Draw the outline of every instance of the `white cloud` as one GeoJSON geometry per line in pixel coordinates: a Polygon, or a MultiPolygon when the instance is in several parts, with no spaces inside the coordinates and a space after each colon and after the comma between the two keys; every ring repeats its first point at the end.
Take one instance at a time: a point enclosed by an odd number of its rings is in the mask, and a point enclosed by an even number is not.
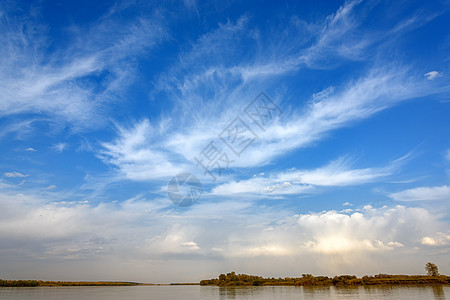
{"type": "Polygon", "coordinates": [[[121,172],[126,178],[136,180],[144,180],[169,177],[174,176],[183,171],[186,165],[182,162],[175,164],[176,156],[161,146],[159,139],[159,132],[158,128],[153,127],[148,120],[143,120],[129,129],[118,126],[117,128],[119,136],[112,142],[101,144],[105,148],[101,153],[100,158],[106,162],[117,166],[121,172]]]}
{"type": "MultiPolygon", "coordinates": [[[[391,250],[392,248],[386,245],[382,242],[378,240],[371,241],[367,239],[361,240],[346,237],[334,236],[330,236],[317,240],[319,241],[309,241],[305,243],[304,248],[310,251],[322,253],[327,254],[336,254],[348,252],[355,252],[366,251],[370,252],[375,251],[391,250]]],[[[389,243],[393,244],[393,242],[389,242],[389,243]]]]}
{"type": "Polygon", "coordinates": [[[338,186],[357,185],[371,182],[390,175],[392,171],[390,167],[382,168],[351,169],[348,165],[348,161],[344,159],[339,159],[332,162],[327,166],[313,170],[301,172],[297,172],[298,176],[302,178],[302,182],[313,185],[324,186],[338,186]]]}
{"type": "Polygon", "coordinates": [[[378,168],[352,169],[350,165],[350,160],[342,158],[340,158],[323,167],[311,170],[289,170],[282,172],[275,173],[264,176],[254,177],[237,181],[232,181],[217,185],[213,189],[211,194],[214,195],[230,196],[234,194],[251,193],[268,197],[272,195],[295,194],[299,194],[313,192],[313,187],[328,186],[344,186],[359,185],[376,181],[391,174],[395,168],[395,162],[388,167],[378,168]]]}
{"type": "MultiPolygon", "coordinates": [[[[33,131],[33,123],[36,121],[40,121],[38,120],[40,119],[30,119],[26,120],[16,120],[9,122],[7,120],[0,130],[0,138],[10,134],[15,134],[17,138],[22,139],[33,131]]],[[[41,121],[46,121],[44,120],[40,120],[41,121]]]]}
{"type": "Polygon", "coordinates": [[[450,245],[450,234],[448,233],[446,234],[441,232],[437,232],[434,236],[427,236],[422,238],[421,242],[423,245],[436,246],[446,246],[450,245]]]}
{"type": "MultiPolygon", "coordinates": [[[[200,152],[212,138],[216,138],[226,124],[235,118],[236,111],[240,110],[266,86],[265,82],[278,80],[279,76],[299,69],[302,62],[298,59],[301,49],[294,45],[303,44],[299,41],[292,41],[292,37],[273,37],[281,41],[269,43],[258,51],[264,53],[248,61],[237,59],[234,55],[231,60],[230,53],[246,51],[241,47],[259,47],[262,42],[257,34],[247,34],[254,31],[250,26],[249,17],[243,16],[235,22],[229,22],[219,25],[217,29],[200,37],[192,47],[191,51],[182,54],[178,63],[173,66],[168,73],[163,75],[157,83],[157,89],[165,91],[170,95],[169,99],[176,101],[176,110],[170,114],[175,117],[177,126],[184,128],[181,132],[174,133],[172,138],[167,138],[167,145],[172,147],[174,151],[184,156],[189,160],[200,152]],[[251,91],[246,83],[254,77],[259,78],[259,83],[252,82],[251,91]],[[294,47],[275,46],[288,43],[294,47]],[[291,53],[284,53],[286,49],[296,49],[291,53]]],[[[312,53],[317,53],[316,48],[328,47],[328,37],[334,36],[339,32],[349,30],[340,28],[341,25],[357,27],[351,22],[344,20],[357,2],[348,2],[336,13],[322,30],[317,30],[316,34],[324,34],[327,38],[321,36],[319,44],[312,53]]],[[[298,124],[291,124],[289,119],[278,127],[273,129],[270,133],[260,137],[262,141],[258,147],[267,149],[268,155],[275,156],[271,151],[270,146],[275,140],[279,140],[281,144],[288,144],[285,138],[278,135],[287,129],[301,129],[298,124]]],[[[268,161],[271,157],[260,157],[264,154],[256,153],[259,162],[249,161],[252,165],[261,164],[264,159],[268,161]]],[[[309,136],[307,132],[310,128],[306,128],[298,134],[309,136]]],[[[236,163],[242,166],[249,157],[236,163]]],[[[293,115],[292,120],[298,119],[299,115],[293,115]]],[[[330,49],[337,48],[333,45],[330,49]]],[[[283,149],[280,153],[287,151],[283,149]]]]}
{"type": "MultiPolygon", "coordinates": [[[[422,86],[420,82],[416,82],[406,79],[406,71],[402,69],[396,70],[375,69],[368,75],[340,89],[331,89],[315,98],[304,108],[269,125],[264,132],[258,132],[258,139],[248,147],[241,157],[230,157],[232,168],[261,166],[269,163],[274,159],[290,151],[311,145],[312,143],[324,138],[332,131],[352,124],[366,118],[403,100],[425,95],[434,92],[422,86]]],[[[165,119],[150,126],[148,120],[143,120],[131,129],[119,131],[119,137],[112,143],[103,144],[108,150],[104,154],[116,157],[107,161],[116,165],[129,178],[148,179],[175,173],[170,170],[178,171],[189,167],[194,168],[195,163],[194,159],[212,140],[227,152],[227,147],[218,139],[218,135],[235,116],[232,108],[226,109],[222,105],[214,106],[215,100],[201,105],[190,101],[189,97],[183,100],[184,114],[174,112],[173,119],[165,119]],[[139,152],[131,153],[127,143],[133,143],[135,135],[140,137],[139,152]],[[154,162],[143,165],[134,163],[136,158],[148,154],[148,159],[141,159],[154,162]],[[142,139],[145,135],[153,139],[142,139]],[[150,158],[158,155],[158,159],[150,158]]],[[[303,176],[306,183],[322,185],[347,185],[352,180],[366,182],[385,175],[388,170],[339,170],[339,176],[333,176],[334,183],[325,177],[332,170],[317,170],[313,173],[308,173],[303,176]]],[[[335,169],[339,166],[329,166],[335,169]]],[[[230,95],[231,100],[236,96],[230,95]]]]}
{"type": "Polygon", "coordinates": [[[398,242],[390,242],[389,241],[388,246],[393,247],[404,247],[404,245],[398,242]]]}
{"type": "Polygon", "coordinates": [[[66,143],[58,143],[54,145],[52,146],[54,147],[52,147],[54,151],[58,152],[62,152],[67,148],[68,144],[66,143]]]}
{"type": "Polygon", "coordinates": [[[30,175],[28,174],[23,174],[19,172],[13,171],[15,172],[8,172],[4,173],[4,176],[7,177],[12,178],[17,177],[22,178],[27,177],[30,175]]]}
{"type": "Polygon", "coordinates": [[[56,187],[56,185],[51,185],[46,188],[48,190],[54,190],[56,187]]]}
{"type": "MultiPolygon", "coordinates": [[[[296,274],[296,269],[311,270],[316,273],[333,274],[348,272],[360,274],[361,268],[376,270],[394,271],[399,268],[405,270],[407,265],[411,263],[411,255],[429,255],[419,242],[425,231],[430,233],[438,227],[445,228],[444,224],[438,224],[433,214],[422,208],[406,208],[402,206],[389,208],[376,208],[348,214],[335,211],[325,211],[318,213],[308,213],[284,218],[275,222],[265,214],[266,222],[242,227],[246,230],[237,230],[231,233],[226,246],[220,245],[229,260],[236,261],[238,266],[244,264],[245,268],[257,273],[267,272],[265,268],[257,267],[260,256],[264,256],[266,262],[273,262],[268,274],[272,274],[278,270],[282,275],[291,270],[296,274]],[[401,258],[406,253],[410,257],[406,260],[401,258]],[[421,224],[428,224],[431,228],[423,228],[421,224]],[[301,258],[301,262],[295,263],[297,257],[301,258]]],[[[445,264],[445,257],[439,257],[440,264],[445,264]]],[[[251,223],[255,222],[255,218],[251,218],[251,223]]]]}
{"type": "MultiPolygon", "coordinates": [[[[273,159],[291,150],[307,146],[314,142],[323,138],[332,131],[350,125],[355,122],[370,117],[376,113],[393,105],[402,100],[416,97],[431,92],[421,88],[419,83],[413,85],[412,82],[403,81],[404,75],[404,70],[380,70],[373,70],[368,76],[348,85],[341,91],[328,92],[312,102],[301,112],[295,113],[288,117],[284,117],[267,128],[265,132],[259,133],[259,139],[246,150],[242,159],[238,159],[232,165],[240,167],[248,167],[267,164],[273,159]]],[[[200,149],[195,149],[197,153],[187,152],[192,156],[200,152],[200,149]]],[[[193,147],[179,147],[183,149],[189,149],[193,147]]],[[[190,140],[186,136],[183,140],[190,140]]]]}
{"type": "Polygon", "coordinates": [[[372,210],[373,208],[373,206],[369,205],[365,205],[364,207],[363,205],[363,210],[372,210]]]}
{"type": "MultiPolygon", "coordinates": [[[[218,25],[216,29],[199,37],[188,51],[181,53],[177,62],[156,80],[152,97],[163,91],[174,108],[157,122],[152,120],[152,126],[146,126],[147,135],[152,136],[151,146],[141,145],[141,155],[145,152],[150,156],[158,156],[158,163],[145,163],[145,170],[133,171],[142,168],[132,157],[126,155],[120,143],[127,143],[126,139],[120,136],[114,141],[116,147],[105,152],[106,157],[117,155],[121,158],[104,160],[114,165],[127,177],[141,180],[157,178],[157,173],[166,176],[188,168],[202,172],[202,168],[196,168],[193,159],[212,141],[220,142],[218,135],[231,120],[241,113],[243,108],[262,90],[278,84],[283,75],[298,71],[305,65],[311,68],[329,65],[329,57],[337,57],[339,61],[363,59],[363,51],[371,42],[358,33],[359,18],[355,11],[362,1],[348,1],[320,24],[305,24],[296,19],[291,22],[286,32],[292,30],[307,31],[313,46],[306,45],[299,39],[277,34],[273,41],[262,47],[263,39],[252,26],[250,18],[246,16],[218,25]],[[247,52],[249,47],[258,50],[253,58],[236,57],[236,53],[247,52]],[[173,171],[165,172],[163,167],[173,171]]],[[[316,93],[305,106],[289,112],[267,127],[265,132],[258,131],[258,138],[243,154],[241,158],[233,157],[231,168],[262,166],[291,151],[308,146],[324,138],[334,130],[352,125],[402,101],[439,92],[427,86],[421,78],[416,78],[407,67],[379,62],[366,75],[335,87],[330,87],[316,93]]],[[[370,181],[371,170],[350,170],[332,178],[341,181],[343,186],[350,180],[370,181]]],[[[305,174],[313,184],[325,184],[325,179],[318,169],[315,174],[305,174]]],[[[276,94],[273,100],[282,107],[284,95],[276,94]]],[[[227,150],[227,145],[220,144],[222,150],[227,150]]],[[[337,180],[329,185],[341,185],[337,180]]],[[[300,103],[307,99],[297,99],[300,103]]]]}
{"type": "Polygon", "coordinates": [[[94,228],[103,228],[106,235],[113,232],[118,233],[121,229],[112,225],[116,222],[129,226],[151,211],[160,209],[156,202],[147,202],[140,199],[130,199],[125,201],[118,206],[110,203],[101,203],[97,205],[91,205],[85,201],[75,201],[67,202],[61,200],[64,193],[55,193],[50,199],[55,198],[59,200],[55,202],[49,202],[47,195],[19,194],[12,192],[0,194],[0,204],[2,208],[0,239],[6,240],[12,237],[11,232],[15,233],[15,242],[25,239],[40,244],[52,241],[62,241],[68,238],[78,239],[85,235],[93,239],[96,235],[94,228]],[[109,227],[111,231],[105,229],[109,227]]]}
{"type": "Polygon", "coordinates": [[[332,211],[314,214],[299,215],[298,224],[303,227],[312,234],[310,240],[304,243],[303,247],[311,251],[322,253],[343,253],[365,251],[380,251],[391,250],[404,245],[399,240],[405,239],[399,235],[388,225],[395,223],[394,227],[406,229],[394,219],[401,215],[405,219],[414,219],[414,213],[420,214],[419,218],[431,218],[423,209],[409,209],[399,206],[395,208],[383,209],[375,209],[365,210],[365,213],[357,212],[348,215],[332,211]],[[383,241],[378,240],[378,236],[383,236],[383,241]],[[385,230],[384,235],[377,235],[385,230]]]}
{"type": "Polygon", "coordinates": [[[27,151],[35,151],[37,150],[31,147],[28,148],[24,150],[27,151]]]}
{"type": "MultiPolygon", "coordinates": [[[[398,258],[394,264],[396,268],[408,268],[414,255],[422,257],[428,253],[429,238],[421,242],[424,237],[432,238],[436,244],[442,244],[439,233],[447,227],[438,220],[439,216],[422,208],[407,208],[402,206],[378,208],[348,213],[329,211],[296,214],[281,208],[269,207],[245,200],[220,202],[212,201],[203,201],[187,210],[180,211],[168,209],[169,201],[148,201],[138,198],[128,200],[121,203],[48,202],[39,196],[0,193],[0,253],[9,253],[19,260],[33,259],[35,266],[59,264],[62,258],[70,265],[71,259],[78,264],[88,264],[92,267],[101,266],[104,262],[122,267],[120,274],[129,274],[131,280],[155,280],[154,267],[163,264],[186,266],[185,261],[195,261],[196,266],[182,276],[174,274],[168,267],[159,276],[186,280],[198,276],[200,271],[215,272],[221,267],[234,268],[239,265],[247,272],[271,274],[297,272],[299,268],[327,274],[347,272],[361,272],[361,264],[364,264],[364,272],[376,272],[381,268],[391,272],[389,258],[398,258]],[[269,262],[279,261],[264,268],[257,258],[263,256],[269,262]],[[26,250],[11,254],[10,249],[20,248],[23,243],[27,244],[26,250]],[[399,259],[409,252],[406,262],[399,259]],[[366,261],[374,262],[367,266],[366,261]],[[420,250],[412,250],[416,246],[420,250]]],[[[1,261],[4,268],[11,268],[10,262],[1,261]]],[[[105,273],[99,272],[99,278],[104,278],[105,273]]],[[[55,191],[52,197],[62,196],[55,191]]]]}
{"type": "Polygon", "coordinates": [[[432,80],[433,80],[437,78],[440,74],[440,73],[436,71],[433,71],[429,72],[423,75],[427,78],[425,79],[432,80]]]}
{"type": "Polygon", "coordinates": [[[267,245],[260,246],[256,247],[250,247],[246,249],[240,253],[239,254],[243,256],[255,257],[260,256],[281,256],[292,255],[294,252],[290,249],[286,247],[274,244],[266,243],[267,245]]]}
{"type": "Polygon", "coordinates": [[[188,241],[190,242],[185,242],[181,243],[181,246],[189,248],[191,250],[200,250],[200,247],[198,247],[197,243],[192,241],[188,241]]]}
{"type": "Polygon", "coordinates": [[[312,68],[329,68],[336,65],[339,61],[335,58],[343,58],[353,60],[361,60],[364,56],[364,50],[375,41],[375,37],[368,38],[358,33],[358,27],[360,22],[356,16],[355,9],[362,1],[348,1],[338,9],[335,13],[328,16],[325,23],[319,33],[319,37],[316,43],[305,51],[301,57],[303,62],[312,68]]]}
{"type": "Polygon", "coordinates": [[[441,200],[450,200],[450,187],[445,185],[441,186],[433,187],[419,187],[406,190],[399,192],[389,194],[389,197],[397,201],[406,201],[441,200]]]}
{"type": "Polygon", "coordinates": [[[196,253],[201,251],[201,249],[198,245],[198,243],[192,240],[194,237],[198,236],[199,229],[196,225],[188,224],[181,224],[177,222],[173,224],[167,223],[165,222],[168,227],[167,229],[157,233],[156,235],[150,238],[146,239],[145,244],[143,247],[144,251],[149,251],[158,256],[175,255],[182,256],[188,254],[196,253]]]}
{"type": "Polygon", "coordinates": [[[258,196],[270,197],[272,195],[281,195],[296,194],[307,193],[312,190],[310,186],[296,182],[284,181],[280,182],[275,178],[253,178],[237,181],[231,181],[215,186],[209,195],[232,197],[241,194],[252,194],[258,196]]]}
{"type": "Polygon", "coordinates": [[[445,157],[448,162],[450,162],[450,148],[449,151],[448,149],[445,157]]]}
{"type": "MultiPolygon", "coordinates": [[[[17,15],[13,17],[0,19],[0,43],[3,45],[0,50],[0,63],[2,67],[0,71],[0,117],[23,114],[34,113],[45,116],[53,122],[69,124],[78,129],[96,126],[104,122],[104,106],[113,104],[120,93],[128,87],[133,75],[133,69],[128,61],[146,49],[150,49],[167,36],[165,30],[158,22],[156,17],[151,21],[143,18],[125,22],[114,22],[106,17],[83,28],[72,27],[65,34],[67,42],[64,47],[56,47],[49,56],[47,46],[52,44],[49,40],[47,27],[36,22],[39,18],[28,18],[17,15]]],[[[30,8],[22,7],[25,11],[30,8]]],[[[22,121],[27,117],[23,115],[22,121]]],[[[38,9],[34,13],[39,14],[38,9]]]]}
{"type": "Polygon", "coordinates": [[[251,166],[264,164],[270,162],[272,158],[292,150],[310,145],[313,142],[323,138],[332,131],[352,124],[360,120],[370,117],[376,113],[394,105],[401,101],[434,92],[430,89],[426,88],[418,82],[414,83],[405,78],[406,71],[401,69],[395,70],[388,70],[376,69],[366,76],[351,84],[347,85],[340,91],[332,91],[321,95],[320,99],[314,101],[298,115],[294,114],[288,119],[282,119],[267,129],[264,133],[260,134],[260,139],[245,152],[245,159],[237,162],[242,166],[251,166]]]}

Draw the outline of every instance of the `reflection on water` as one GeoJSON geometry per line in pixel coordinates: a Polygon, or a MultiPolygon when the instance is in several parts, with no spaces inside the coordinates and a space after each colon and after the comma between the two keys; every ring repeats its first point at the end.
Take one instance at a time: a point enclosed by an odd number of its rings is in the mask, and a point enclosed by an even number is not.
{"type": "Polygon", "coordinates": [[[445,295],[444,290],[442,286],[438,286],[439,285],[435,286],[432,286],[432,288],[435,300],[436,299],[445,299],[445,295]]]}
{"type": "Polygon", "coordinates": [[[450,297],[450,286],[435,286],[371,286],[337,287],[333,286],[317,287],[287,287],[267,287],[204,287],[203,293],[204,299],[218,299],[222,300],[241,299],[316,299],[320,300],[325,299],[430,299],[441,300],[446,299],[446,292],[450,297]]]}
{"type": "Polygon", "coordinates": [[[43,287],[33,288],[0,288],[0,299],[5,300],[15,299],[30,300],[73,300],[77,299],[88,300],[99,300],[103,299],[114,300],[145,300],[149,299],[166,300],[182,299],[187,300],[221,300],[256,299],[260,300],[271,299],[314,299],[319,300],[342,299],[423,299],[439,300],[450,299],[450,286],[376,286],[354,287],[299,287],[281,286],[243,287],[185,286],[137,286],[133,287],[59,287],[47,288],[43,287]]]}

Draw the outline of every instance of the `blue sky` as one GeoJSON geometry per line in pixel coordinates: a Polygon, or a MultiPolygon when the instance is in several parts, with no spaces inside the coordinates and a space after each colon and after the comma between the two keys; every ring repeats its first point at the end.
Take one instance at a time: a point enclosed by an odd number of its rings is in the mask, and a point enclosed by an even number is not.
{"type": "Polygon", "coordinates": [[[322,274],[423,273],[426,261],[435,262],[443,273],[449,273],[450,219],[450,83],[449,1],[330,1],[274,2],[266,1],[222,2],[186,0],[151,4],[144,1],[74,1],[1,2],[0,7],[0,221],[0,277],[75,280],[133,280],[147,282],[196,281],[230,271],[271,276],[297,276],[305,273],[322,274]],[[167,196],[167,183],[180,172],[194,174],[203,186],[199,201],[190,207],[176,207],[167,196]],[[208,174],[198,163],[213,145],[217,149],[208,174]],[[233,138],[233,129],[244,133],[238,146],[233,138]],[[250,114],[258,107],[262,115],[250,114]]]}

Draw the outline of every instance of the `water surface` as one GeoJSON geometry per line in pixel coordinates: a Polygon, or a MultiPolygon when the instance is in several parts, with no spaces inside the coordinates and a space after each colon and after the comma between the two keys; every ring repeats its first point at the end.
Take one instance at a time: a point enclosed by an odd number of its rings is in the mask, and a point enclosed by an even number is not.
{"type": "Polygon", "coordinates": [[[270,299],[315,299],[319,300],[340,299],[426,299],[434,300],[450,299],[450,286],[402,286],[348,287],[343,288],[333,287],[292,287],[288,286],[270,287],[226,287],[204,286],[130,286],[126,287],[46,287],[24,288],[0,288],[0,299],[5,300],[13,299],[36,300],[92,300],[141,300],[145,299],[168,300],[181,299],[185,300],[244,299],[259,299],[263,300],[270,299]]]}

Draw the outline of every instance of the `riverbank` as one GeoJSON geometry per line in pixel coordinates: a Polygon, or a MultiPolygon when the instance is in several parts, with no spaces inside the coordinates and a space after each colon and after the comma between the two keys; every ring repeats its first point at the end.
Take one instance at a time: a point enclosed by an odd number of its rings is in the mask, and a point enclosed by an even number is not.
{"type": "Polygon", "coordinates": [[[294,278],[287,277],[283,278],[264,278],[260,276],[241,274],[236,274],[233,272],[226,274],[221,274],[218,278],[200,281],[200,285],[231,286],[327,286],[332,285],[337,286],[376,285],[423,285],[450,284],[450,277],[445,275],[432,276],[418,275],[396,275],[380,274],[372,276],[364,276],[360,278],[353,275],[343,275],[331,277],[323,276],[314,276],[310,274],[303,274],[302,277],[294,278]]]}
{"type": "Polygon", "coordinates": [[[80,286],[167,286],[190,285],[200,285],[200,283],[168,283],[164,284],[152,283],[122,282],[112,282],[102,281],[98,282],[78,281],[53,281],[31,280],[4,280],[0,279],[0,287],[57,287],[80,286]]]}
{"type": "Polygon", "coordinates": [[[41,287],[74,286],[127,286],[148,285],[152,284],[145,284],[133,282],[90,282],[78,281],[74,282],[70,281],[52,281],[30,280],[0,280],[0,287],[41,287]]]}

